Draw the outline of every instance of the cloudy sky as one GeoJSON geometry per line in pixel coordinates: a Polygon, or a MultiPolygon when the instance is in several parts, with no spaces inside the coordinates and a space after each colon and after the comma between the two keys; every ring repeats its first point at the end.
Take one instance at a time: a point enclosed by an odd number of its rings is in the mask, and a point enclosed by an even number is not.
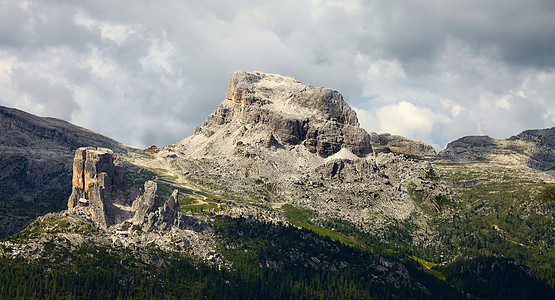
{"type": "Polygon", "coordinates": [[[525,129],[555,127],[555,0],[386,1],[324,0],[264,1],[102,0],[88,1],[62,0],[24,1],[0,0],[0,105],[19,108],[38,115],[57,117],[94,130],[134,146],[166,145],[187,137],[222,100],[230,77],[235,70],[257,70],[291,76],[315,86],[324,86],[338,90],[357,112],[362,126],[369,131],[387,132],[425,141],[440,151],[448,142],[465,135],[488,135],[498,138],[506,138],[525,129]]]}

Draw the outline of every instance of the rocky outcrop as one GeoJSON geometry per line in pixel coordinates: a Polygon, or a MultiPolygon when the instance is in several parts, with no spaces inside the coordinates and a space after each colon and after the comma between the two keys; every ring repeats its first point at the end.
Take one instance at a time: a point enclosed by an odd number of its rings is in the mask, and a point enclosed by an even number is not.
{"type": "Polygon", "coordinates": [[[279,144],[285,147],[293,147],[297,145],[303,145],[311,152],[325,158],[337,153],[342,148],[346,148],[356,155],[362,157],[372,152],[369,135],[360,127],[355,113],[347,104],[338,92],[327,88],[315,87],[302,83],[293,78],[259,72],[248,73],[243,71],[237,71],[233,75],[225,94],[226,98],[212,114],[208,116],[200,128],[195,129],[195,134],[210,137],[216,132],[223,130],[234,132],[240,129],[242,142],[256,143],[259,139],[265,144],[272,146],[279,144]]]}
{"type": "Polygon", "coordinates": [[[436,153],[433,147],[424,142],[412,140],[401,136],[388,134],[389,133],[379,134],[372,132],[368,135],[370,135],[370,142],[373,148],[375,153],[397,153],[406,155],[417,156],[435,156],[436,153]]]}
{"type": "MultiPolygon", "coordinates": [[[[523,143],[531,144],[535,147],[529,147],[529,152],[530,158],[527,163],[531,167],[536,169],[553,171],[555,167],[555,127],[550,128],[531,130],[527,130],[519,134],[508,139],[509,142],[515,144],[519,142],[523,143]]],[[[515,150],[521,150],[520,148],[515,150]]]]}
{"type": "Polygon", "coordinates": [[[483,161],[490,154],[500,151],[496,140],[488,136],[467,136],[451,142],[447,145],[446,149],[440,152],[439,155],[443,158],[459,162],[483,161]]]}
{"type": "Polygon", "coordinates": [[[102,227],[106,228],[115,222],[115,204],[123,205],[128,203],[126,196],[126,184],[122,164],[112,150],[104,148],[89,148],[79,148],[76,152],[73,165],[72,193],[68,201],[68,210],[77,206],[85,206],[89,207],[93,220],[102,227]]]}
{"type": "Polygon", "coordinates": [[[179,205],[178,190],[174,190],[164,205],[160,207],[157,182],[147,180],[144,185],[144,192],[133,200],[132,197],[133,193],[129,192],[125,180],[125,170],[118,156],[109,149],[88,147],[78,149],[75,155],[73,169],[72,193],[68,200],[68,210],[86,210],[95,224],[106,230],[113,227],[119,232],[126,232],[137,226],[146,232],[161,231],[167,231],[173,228],[201,231],[205,229],[207,224],[194,217],[183,215],[179,205]]]}
{"type": "Polygon", "coordinates": [[[182,229],[191,229],[198,232],[203,231],[208,225],[204,222],[194,217],[183,215],[180,208],[178,200],[178,191],[174,190],[172,194],[163,206],[149,215],[144,225],[144,229],[149,232],[156,231],[166,231],[171,229],[172,227],[182,229]]]}
{"type": "Polygon", "coordinates": [[[144,193],[135,200],[132,205],[132,210],[135,211],[135,215],[133,217],[132,223],[137,224],[143,224],[146,215],[153,212],[160,206],[158,194],[158,187],[155,181],[146,181],[144,185],[144,193]]]}

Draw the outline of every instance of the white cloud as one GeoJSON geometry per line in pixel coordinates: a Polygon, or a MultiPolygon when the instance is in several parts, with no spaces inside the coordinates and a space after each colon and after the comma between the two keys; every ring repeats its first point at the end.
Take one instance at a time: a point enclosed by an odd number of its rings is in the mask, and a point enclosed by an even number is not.
{"type": "Polygon", "coordinates": [[[396,104],[387,105],[379,108],[375,113],[369,113],[360,109],[356,109],[361,125],[369,131],[377,131],[381,133],[387,133],[409,137],[419,140],[425,141],[433,145],[436,145],[432,139],[432,135],[435,127],[439,124],[445,123],[449,123],[451,119],[441,114],[432,111],[426,107],[418,106],[412,103],[406,101],[402,101],[396,104]]]}
{"type": "Polygon", "coordinates": [[[500,108],[507,110],[508,110],[512,107],[510,102],[509,101],[509,96],[505,96],[500,98],[496,101],[495,102],[495,107],[500,108]]]}
{"type": "Polygon", "coordinates": [[[79,11],[74,17],[75,24],[80,25],[86,28],[90,31],[94,32],[99,31],[102,39],[109,40],[114,42],[119,45],[123,44],[129,36],[135,33],[139,30],[141,30],[141,25],[134,25],[134,26],[122,24],[115,24],[107,22],[104,22],[91,18],[83,13],[84,12],[79,11]]]}

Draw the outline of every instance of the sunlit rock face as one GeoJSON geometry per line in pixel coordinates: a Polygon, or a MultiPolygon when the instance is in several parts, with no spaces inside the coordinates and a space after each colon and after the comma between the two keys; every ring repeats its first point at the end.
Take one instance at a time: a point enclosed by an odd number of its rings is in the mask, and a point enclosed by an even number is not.
{"type": "Polygon", "coordinates": [[[110,149],[102,148],[81,148],[76,151],[73,166],[72,193],[68,201],[68,208],[70,209],[78,205],[89,206],[92,217],[96,223],[105,228],[114,223],[112,211],[114,211],[114,203],[122,204],[126,204],[126,186],[123,167],[117,156],[110,149]]]}
{"type": "Polygon", "coordinates": [[[119,157],[111,149],[86,147],[76,150],[73,167],[72,193],[68,200],[68,209],[83,209],[87,210],[91,218],[96,224],[105,229],[112,227],[126,230],[133,225],[142,227],[146,231],[162,231],[169,230],[173,227],[184,229],[194,226],[196,230],[203,230],[204,226],[198,222],[197,218],[183,215],[179,207],[178,191],[175,189],[164,205],[160,206],[157,183],[153,181],[146,181],[144,185],[144,192],[135,198],[128,190],[125,180],[125,169],[119,157]]]}
{"type": "Polygon", "coordinates": [[[244,136],[259,137],[272,141],[265,144],[272,146],[290,147],[301,144],[305,146],[310,152],[316,153],[322,157],[328,157],[338,152],[343,148],[347,148],[357,156],[363,157],[372,152],[369,135],[359,125],[355,112],[346,103],[340,93],[329,88],[315,87],[300,82],[294,78],[259,72],[236,71],[233,75],[225,94],[226,98],[195,132],[210,135],[225,126],[235,129],[236,127],[245,126],[244,136]]]}

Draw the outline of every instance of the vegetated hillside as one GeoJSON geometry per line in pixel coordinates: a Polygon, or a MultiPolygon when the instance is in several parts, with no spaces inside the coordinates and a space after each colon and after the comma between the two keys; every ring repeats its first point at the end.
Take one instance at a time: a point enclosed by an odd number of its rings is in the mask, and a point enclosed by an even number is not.
{"type": "Polygon", "coordinates": [[[108,147],[119,153],[130,151],[130,148],[114,140],[86,129],[58,119],[39,117],[16,109],[0,106],[0,236],[18,231],[35,218],[48,212],[64,209],[71,189],[71,168],[74,152],[78,147],[85,146],[108,147]]]}
{"type": "MultiPolygon", "coordinates": [[[[272,74],[237,72],[232,79],[224,101],[189,138],[159,150],[120,152],[119,157],[127,168],[125,181],[107,179],[130,188],[122,199],[114,199],[98,190],[97,196],[76,193],[69,210],[39,218],[24,230],[0,243],[0,272],[4,283],[0,289],[0,297],[49,298],[71,297],[134,298],[334,298],[425,298],[552,299],[554,295],[553,211],[555,199],[555,179],[546,173],[529,167],[530,149],[539,149],[530,138],[521,138],[516,147],[488,153],[473,148],[475,143],[450,157],[445,153],[435,156],[425,144],[394,136],[369,134],[359,128],[356,116],[338,93],[329,89],[311,87],[290,78],[272,74]],[[17,279],[22,276],[32,279],[32,288],[17,279]],[[105,204],[111,208],[102,214],[95,213],[105,204]],[[475,158],[464,153],[480,153],[475,158]]],[[[90,181],[93,192],[103,186],[90,181]]],[[[546,134],[542,145],[549,145],[546,134]]]]}

